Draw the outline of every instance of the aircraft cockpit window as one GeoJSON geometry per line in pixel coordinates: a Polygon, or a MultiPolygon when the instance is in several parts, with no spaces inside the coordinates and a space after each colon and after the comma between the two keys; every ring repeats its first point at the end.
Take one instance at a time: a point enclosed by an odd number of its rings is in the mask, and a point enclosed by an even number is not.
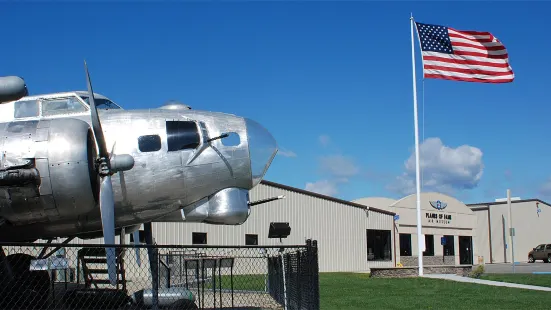
{"type": "Polygon", "coordinates": [[[42,116],[49,116],[63,114],[70,114],[84,112],[87,110],[82,103],[75,97],[69,97],[67,98],[44,99],[42,102],[42,116]]]}
{"type": "MultiPolygon", "coordinates": [[[[107,99],[100,98],[96,98],[95,96],[94,100],[95,106],[96,104],[97,109],[121,109],[120,107],[113,102],[107,99]]],[[[85,96],[79,96],[86,102],[89,106],[89,97],[85,96]]]]}
{"type": "Polygon", "coordinates": [[[168,151],[176,151],[180,150],[193,149],[197,147],[200,142],[200,138],[197,126],[195,122],[189,121],[166,121],[168,151]]]}
{"type": "Polygon", "coordinates": [[[140,136],[138,139],[138,145],[140,152],[152,152],[159,151],[161,148],[161,139],[159,135],[143,135],[145,136],[140,136]]]}
{"type": "Polygon", "coordinates": [[[25,100],[23,101],[19,101],[14,103],[14,118],[39,117],[39,108],[37,100],[25,100]]]}

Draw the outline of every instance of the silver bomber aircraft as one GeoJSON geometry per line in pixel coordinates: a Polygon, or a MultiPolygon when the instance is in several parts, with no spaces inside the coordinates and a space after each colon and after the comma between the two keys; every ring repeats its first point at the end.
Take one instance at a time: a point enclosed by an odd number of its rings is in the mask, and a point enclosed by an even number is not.
{"type": "MultiPolygon", "coordinates": [[[[249,202],[249,191],[261,181],[278,150],[276,141],[268,131],[253,120],[229,114],[193,110],[188,106],[175,102],[154,109],[136,110],[125,110],[108,98],[93,92],[87,67],[85,63],[88,90],[29,96],[25,82],[21,78],[13,76],[0,78],[0,135],[0,242],[31,242],[41,239],[67,238],[66,243],[76,237],[84,239],[103,237],[105,244],[115,245],[115,236],[132,232],[134,242],[139,242],[138,231],[143,223],[146,242],[151,244],[151,222],[162,221],[185,222],[202,222],[211,224],[238,225],[246,221],[252,205],[283,198],[279,197],[258,202],[249,202]]],[[[115,248],[107,248],[109,278],[113,284],[116,279],[115,248]]]]}

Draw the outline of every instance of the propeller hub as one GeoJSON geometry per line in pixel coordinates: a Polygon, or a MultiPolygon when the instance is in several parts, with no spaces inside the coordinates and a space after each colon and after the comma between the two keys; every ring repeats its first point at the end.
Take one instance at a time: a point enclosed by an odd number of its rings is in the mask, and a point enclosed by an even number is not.
{"type": "Polygon", "coordinates": [[[97,161],[98,174],[101,176],[106,176],[111,174],[110,171],[111,170],[109,164],[109,162],[104,158],[98,158],[97,161]]]}
{"type": "Polygon", "coordinates": [[[112,157],[110,160],[110,164],[111,172],[114,173],[121,171],[126,171],[132,169],[134,165],[134,157],[128,154],[120,154],[118,155],[112,155],[112,157]]]}

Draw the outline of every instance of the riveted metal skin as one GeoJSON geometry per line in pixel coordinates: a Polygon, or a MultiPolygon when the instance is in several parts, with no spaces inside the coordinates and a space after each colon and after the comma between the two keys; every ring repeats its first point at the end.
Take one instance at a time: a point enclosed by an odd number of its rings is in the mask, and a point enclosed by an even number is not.
{"type": "MultiPolygon", "coordinates": [[[[163,109],[140,110],[98,110],[107,146],[111,153],[114,173],[111,178],[115,200],[115,225],[117,229],[152,221],[204,222],[215,224],[237,225],[244,223],[250,212],[248,204],[248,191],[258,184],[270,165],[277,151],[277,145],[270,133],[257,123],[249,119],[230,114],[188,109],[163,109]],[[181,129],[171,132],[171,122],[184,122],[188,132],[196,133],[195,145],[176,145],[179,136],[189,140],[190,135],[181,129]],[[219,136],[234,132],[239,141],[232,144],[219,136]]],[[[0,226],[0,241],[13,241],[42,239],[53,237],[85,236],[90,239],[101,235],[102,226],[98,198],[99,180],[93,160],[98,156],[91,126],[89,106],[82,102],[88,110],[70,115],[3,120],[0,116],[0,149],[2,156],[0,172],[16,169],[36,169],[40,182],[10,183],[0,180],[0,218],[5,221],[0,226]]],[[[13,103],[0,104],[0,113],[15,115],[13,103]]],[[[29,96],[20,99],[30,101],[29,96]]]]}
{"type": "Polygon", "coordinates": [[[90,161],[94,150],[93,138],[86,122],[75,119],[55,119],[49,120],[14,122],[7,124],[0,129],[2,137],[2,163],[0,168],[4,173],[8,173],[17,167],[24,171],[36,171],[39,182],[18,185],[16,180],[5,182],[0,187],[0,213],[5,220],[14,225],[19,225],[55,221],[65,218],[72,218],[92,212],[95,207],[95,200],[90,177],[94,175],[90,161]]]}

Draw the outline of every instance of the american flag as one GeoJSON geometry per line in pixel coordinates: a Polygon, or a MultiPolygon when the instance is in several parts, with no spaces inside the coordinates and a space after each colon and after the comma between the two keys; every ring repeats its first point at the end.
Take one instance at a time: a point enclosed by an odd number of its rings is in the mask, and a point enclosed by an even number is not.
{"type": "Polygon", "coordinates": [[[422,53],[424,77],[428,78],[487,83],[506,83],[514,81],[514,74],[510,65],[507,50],[501,42],[489,32],[475,31],[461,31],[446,26],[426,24],[416,22],[416,26],[422,53]]]}

